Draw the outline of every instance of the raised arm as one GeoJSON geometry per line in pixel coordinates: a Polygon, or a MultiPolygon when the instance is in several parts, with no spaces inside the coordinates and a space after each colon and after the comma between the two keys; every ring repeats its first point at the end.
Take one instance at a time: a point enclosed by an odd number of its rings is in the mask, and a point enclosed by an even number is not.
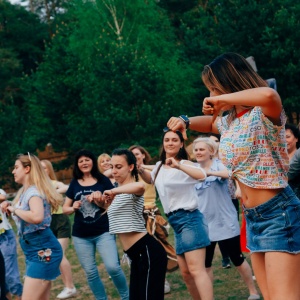
{"type": "MultiPolygon", "coordinates": [[[[201,132],[207,132],[219,133],[218,129],[217,128],[216,121],[214,121],[213,116],[196,116],[194,117],[190,117],[189,120],[190,122],[189,129],[201,132]]],[[[179,131],[183,134],[184,139],[187,139],[186,130],[186,125],[183,120],[178,117],[171,117],[167,123],[167,127],[174,132],[178,130],[179,131]]]]}
{"type": "Polygon", "coordinates": [[[211,170],[209,169],[207,170],[205,169],[207,176],[213,176],[220,177],[224,179],[228,179],[229,177],[229,173],[227,169],[216,171],[211,170]]]}
{"type": "Polygon", "coordinates": [[[282,109],[282,104],[281,99],[279,95],[274,89],[267,87],[259,87],[257,88],[249,89],[233,93],[214,96],[205,98],[203,104],[203,112],[206,114],[213,114],[213,119],[216,119],[217,115],[219,115],[221,111],[233,106],[241,106],[243,107],[248,106],[253,107],[258,106],[262,108],[263,114],[271,120],[275,124],[280,124],[280,117],[282,109]]]}
{"type": "Polygon", "coordinates": [[[173,168],[176,168],[184,172],[191,177],[197,180],[205,180],[206,178],[206,173],[204,169],[200,167],[195,166],[192,162],[188,161],[183,161],[177,162],[173,157],[171,158],[166,159],[166,165],[167,165],[173,168]]]}
{"type": "Polygon", "coordinates": [[[58,193],[63,194],[67,191],[69,186],[65,184],[62,182],[58,181],[56,185],[56,190],[58,193]]]}
{"type": "MultiPolygon", "coordinates": [[[[142,196],[144,194],[145,190],[145,185],[141,182],[135,182],[126,184],[123,185],[109,190],[110,192],[116,195],[119,194],[133,194],[138,196],[142,196]]],[[[105,192],[102,194],[105,194],[106,190],[105,192]]]]}

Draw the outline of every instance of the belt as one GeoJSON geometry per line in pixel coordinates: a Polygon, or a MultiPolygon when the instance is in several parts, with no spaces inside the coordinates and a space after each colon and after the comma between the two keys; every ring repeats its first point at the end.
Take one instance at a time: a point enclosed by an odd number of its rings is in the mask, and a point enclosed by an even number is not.
{"type": "Polygon", "coordinates": [[[177,209],[179,210],[175,210],[170,212],[166,214],[165,213],[166,217],[169,217],[173,215],[177,215],[175,214],[183,211],[187,211],[183,209],[177,209]]]}

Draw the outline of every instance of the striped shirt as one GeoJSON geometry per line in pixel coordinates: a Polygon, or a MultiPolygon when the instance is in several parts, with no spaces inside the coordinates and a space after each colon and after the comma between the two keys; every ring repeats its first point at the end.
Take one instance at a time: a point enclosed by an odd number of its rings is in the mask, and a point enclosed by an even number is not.
{"type": "Polygon", "coordinates": [[[112,234],[134,232],[146,232],[145,223],[143,216],[144,198],[143,196],[138,196],[131,194],[118,194],[114,199],[109,207],[107,212],[109,220],[109,232],[112,234]]]}

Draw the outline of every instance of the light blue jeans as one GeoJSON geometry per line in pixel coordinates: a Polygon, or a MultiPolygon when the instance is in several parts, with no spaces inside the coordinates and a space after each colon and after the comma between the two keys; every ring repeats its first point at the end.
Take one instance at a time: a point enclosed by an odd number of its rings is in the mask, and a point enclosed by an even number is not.
{"type": "Polygon", "coordinates": [[[23,287],[20,279],[20,275],[18,266],[17,255],[17,248],[16,241],[14,233],[12,229],[6,231],[0,235],[0,248],[4,258],[5,262],[5,275],[7,288],[7,292],[9,292],[14,295],[20,296],[22,295],[23,287]]]}
{"type": "Polygon", "coordinates": [[[122,300],[129,300],[129,291],[125,276],[120,266],[115,238],[115,237],[108,232],[106,232],[98,236],[83,238],[73,236],[74,245],[79,261],[85,272],[90,287],[94,295],[96,300],[107,300],[107,297],[104,286],[100,278],[95,257],[97,249],[103,261],[108,273],[111,277],[119,293],[122,300]]]}

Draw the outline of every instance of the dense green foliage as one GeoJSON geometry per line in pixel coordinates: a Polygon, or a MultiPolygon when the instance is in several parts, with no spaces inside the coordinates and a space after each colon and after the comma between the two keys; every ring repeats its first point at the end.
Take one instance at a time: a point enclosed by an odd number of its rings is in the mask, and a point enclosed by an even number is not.
{"type": "Polygon", "coordinates": [[[297,67],[299,60],[299,37],[300,3],[288,0],[247,1],[237,0],[225,1],[139,0],[51,1],[30,1],[30,12],[19,6],[10,4],[4,0],[0,4],[0,103],[2,127],[0,131],[2,140],[1,149],[1,173],[6,174],[9,166],[13,164],[13,156],[19,152],[44,148],[50,141],[56,151],[67,150],[71,156],[79,149],[85,147],[99,154],[120,146],[126,147],[134,143],[143,144],[153,155],[157,155],[162,129],[170,116],[185,113],[189,115],[201,114],[202,99],[208,94],[200,79],[201,68],[216,56],[226,51],[238,52],[246,57],[251,55],[255,57],[259,73],[264,78],[276,78],[279,92],[291,121],[293,112],[297,112],[295,121],[299,121],[300,108],[297,99],[300,73],[297,67]],[[51,7],[46,16],[41,13],[51,7]],[[39,13],[39,18],[32,11],[39,13]]]}

